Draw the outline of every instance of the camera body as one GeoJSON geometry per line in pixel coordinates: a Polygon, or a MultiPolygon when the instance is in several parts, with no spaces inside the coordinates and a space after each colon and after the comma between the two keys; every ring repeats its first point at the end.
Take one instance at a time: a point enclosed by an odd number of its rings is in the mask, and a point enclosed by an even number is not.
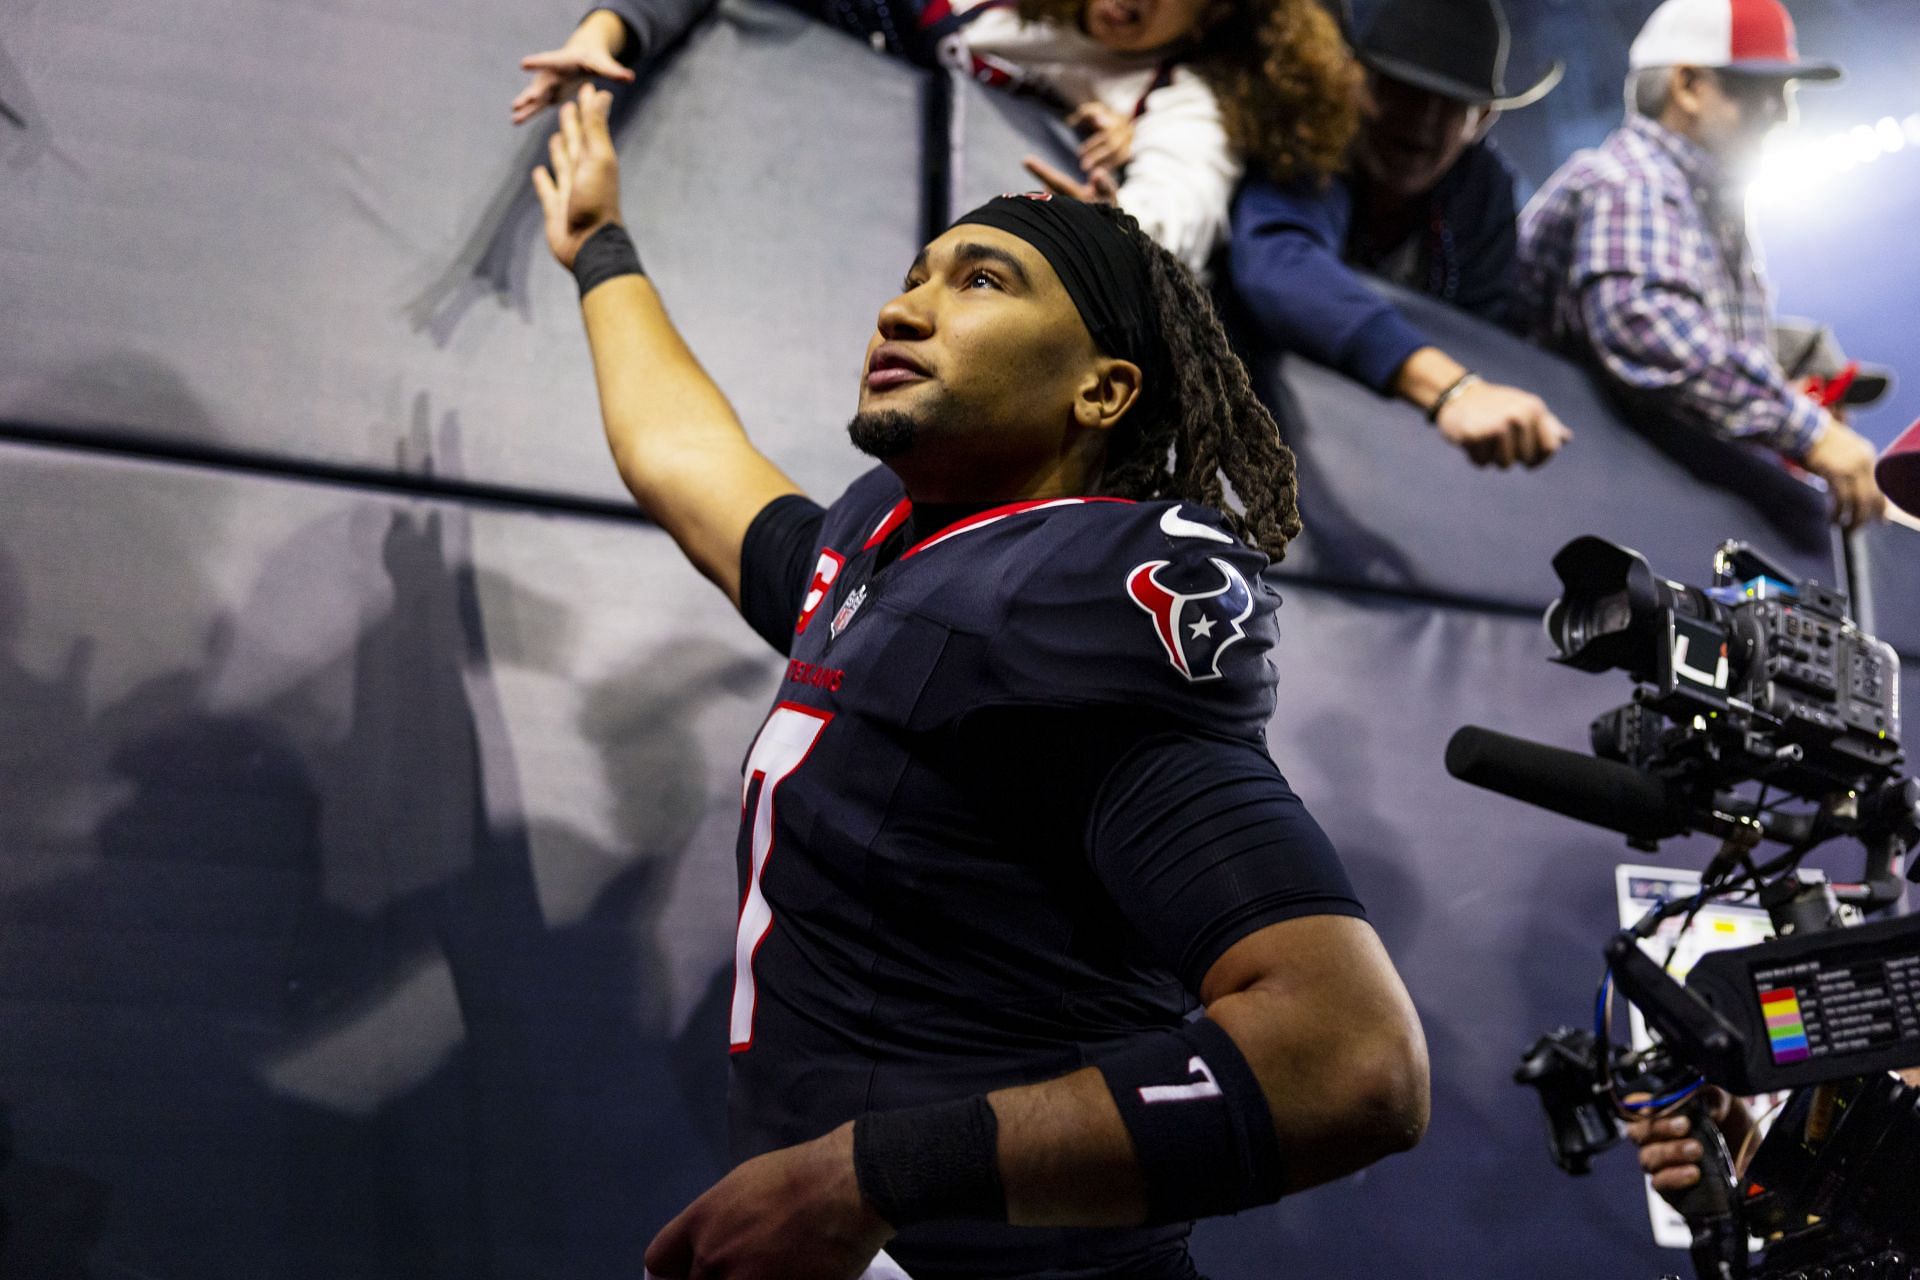
{"type": "Polygon", "coordinates": [[[1719,1280],[1749,1275],[1748,1228],[1767,1235],[1766,1280],[1848,1275],[1920,1280],[1915,1205],[1920,1203],[1920,1092],[1885,1073],[1920,1061],[1920,915],[1843,928],[1842,903],[1868,913],[1900,901],[1905,858],[1920,842],[1920,779],[1904,776],[1896,651],[1855,624],[1844,593],[1794,577],[1742,542],[1724,542],[1715,556],[1713,586],[1695,587],[1659,577],[1637,552],[1590,536],[1567,544],[1552,561],[1565,589],[1543,619],[1558,662],[1585,671],[1623,670],[1637,682],[1633,700],[1592,722],[1590,757],[1468,725],[1449,742],[1447,768],[1460,779],[1623,834],[1639,849],[1691,830],[1723,838],[1696,897],[1661,904],[1609,942],[1593,1031],[1558,1029],[1529,1048],[1513,1078],[1540,1093],[1555,1163],[1576,1174],[1620,1138],[1620,1118],[1689,1108],[1707,1150],[1701,1181],[1684,1196],[1696,1273],[1719,1280]],[[1733,892],[1751,892],[1774,920],[1775,940],[1702,958],[1683,986],[1643,946],[1663,922],[1733,892]],[[1746,1176],[1698,1103],[1708,1082],[1739,1092],[1796,1088],[1793,1102],[1746,1176]],[[1866,855],[1865,875],[1844,885],[1799,868],[1812,849],[1839,837],[1859,842],[1866,855]],[[1658,1039],[1637,1054],[1611,1043],[1610,1011],[1615,987],[1640,1009],[1658,1039]],[[1757,856],[1766,841],[1787,850],[1769,861],[1757,856]]]}
{"type": "Polygon", "coordinates": [[[1660,578],[1637,552],[1587,536],[1569,543],[1552,561],[1565,589],[1544,619],[1559,662],[1588,672],[1620,668],[1640,683],[1633,702],[1602,715],[1591,725],[1594,754],[1675,780],[1709,776],[1716,786],[1759,779],[1797,796],[1866,791],[1895,774],[1903,763],[1897,658],[1893,647],[1861,631],[1850,617],[1846,595],[1816,582],[1798,580],[1743,543],[1727,542],[1715,554],[1713,587],[1700,588],[1660,578]]]}

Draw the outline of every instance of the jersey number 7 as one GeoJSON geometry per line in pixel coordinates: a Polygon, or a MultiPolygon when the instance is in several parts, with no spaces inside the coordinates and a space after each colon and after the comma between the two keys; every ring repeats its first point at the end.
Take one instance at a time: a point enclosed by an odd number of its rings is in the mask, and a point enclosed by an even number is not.
{"type": "Polygon", "coordinates": [[[773,848],[775,832],[775,803],[779,784],[805,761],[833,714],[791,703],[780,703],[772,711],[750,750],[744,768],[742,822],[749,853],[748,881],[739,916],[735,941],[735,981],[731,1005],[730,1046],[732,1053],[752,1048],[756,993],[753,958],[773,926],[773,913],[761,884],[773,848]]]}

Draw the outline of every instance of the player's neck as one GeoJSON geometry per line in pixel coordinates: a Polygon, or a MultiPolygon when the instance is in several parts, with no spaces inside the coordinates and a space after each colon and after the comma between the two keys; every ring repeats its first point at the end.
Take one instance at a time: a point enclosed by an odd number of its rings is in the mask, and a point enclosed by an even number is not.
{"type": "Polygon", "coordinates": [[[969,517],[1002,504],[995,502],[974,502],[970,503],[915,503],[904,527],[904,545],[910,547],[929,538],[969,517]]]}
{"type": "Polygon", "coordinates": [[[1057,454],[1035,460],[984,462],[977,456],[963,459],[922,455],[911,458],[890,459],[888,464],[900,479],[916,511],[944,508],[969,508],[968,512],[1028,501],[1088,496],[1097,492],[1105,461],[1104,439],[1081,438],[1057,454]]]}

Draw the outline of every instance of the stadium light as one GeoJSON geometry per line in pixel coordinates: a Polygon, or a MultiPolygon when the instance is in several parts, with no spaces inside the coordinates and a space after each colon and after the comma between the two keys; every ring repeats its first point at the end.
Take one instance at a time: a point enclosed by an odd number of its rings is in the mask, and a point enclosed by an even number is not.
{"type": "Polygon", "coordinates": [[[1920,153],[1920,110],[1902,119],[1889,115],[1869,124],[1864,122],[1814,139],[1794,131],[1779,131],[1770,137],[1748,192],[1754,201],[1772,207],[1786,207],[1805,202],[1814,192],[1824,190],[1826,180],[1889,156],[1910,151],[1920,153]]]}

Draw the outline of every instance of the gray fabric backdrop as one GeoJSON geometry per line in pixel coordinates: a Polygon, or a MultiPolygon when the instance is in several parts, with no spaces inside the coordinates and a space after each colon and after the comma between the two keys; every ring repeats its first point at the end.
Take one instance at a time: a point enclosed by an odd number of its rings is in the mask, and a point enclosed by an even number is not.
{"type": "MultiPolygon", "coordinates": [[[[778,664],[657,532],[625,513],[601,443],[570,281],[546,263],[522,181],[543,136],[506,126],[515,55],[556,41],[578,6],[8,1],[1,26],[0,174],[0,620],[0,1152],[0,1276],[15,1277],[632,1277],[651,1232],[719,1172],[738,766],[778,664]]],[[[1811,497],[1751,458],[1636,433],[1571,370],[1473,324],[1421,312],[1480,368],[1547,388],[1581,437],[1544,475],[1476,475],[1412,416],[1323,371],[1254,360],[1301,453],[1308,535],[1282,572],[1285,668],[1274,753],[1338,842],[1419,1004],[1434,1052],[1436,1121],[1423,1148],[1334,1186],[1200,1230],[1195,1248],[1211,1275],[1653,1276],[1674,1262],[1649,1248],[1638,1180],[1624,1154],[1581,1183],[1550,1169],[1536,1106],[1507,1076],[1533,1035],[1586,1014],[1620,842],[1450,782],[1440,765],[1447,734],[1470,720],[1572,746],[1626,686],[1550,668],[1534,614],[1555,589],[1545,559],[1569,535],[1597,531],[1640,547],[1665,574],[1698,581],[1719,538],[1744,535],[1833,581],[1838,571],[1811,497]]],[[[772,5],[732,2],[622,108],[629,215],[675,315],[769,452],[824,497],[861,466],[840,435],[871,321],[942,205],[1025,185],[1019,156],[1058,139],[1032,110],[908,70],[772,5]]],[[[1907,654],[1920,656],[1907,531],[1876,536],[1866,567],[1907,654]]]]}

